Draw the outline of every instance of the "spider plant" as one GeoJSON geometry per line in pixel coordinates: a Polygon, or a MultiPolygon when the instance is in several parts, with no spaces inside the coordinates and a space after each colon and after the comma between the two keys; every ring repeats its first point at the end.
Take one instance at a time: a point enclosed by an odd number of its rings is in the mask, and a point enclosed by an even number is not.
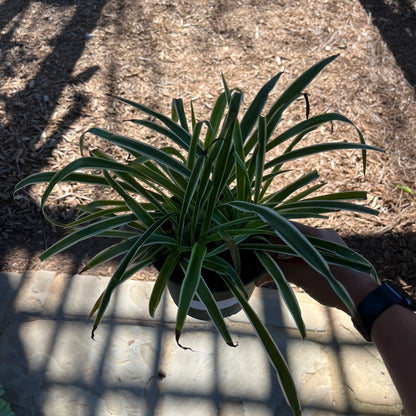
{"type": "Polygon", "coordinates": [[[245,285],[257,278],[255,274],[242,278],[246,253],[251,252],[261,267],[271,275],[296,323],[302,337],[307,335],[297,300],[282,271],[273,259],[277,255],[299,257],[326,278],[336,293],[350,310],[354,312],[354,305],[345,289],[332,275],[328,265],[335,264],[370,273],[377,278],[373,267],[366,260],[349,248],[301,234],[291,221],[308,218],[326,218],[327,214],[343,210],[367,214],[378,214],[375,210],[350,201],[366,199],[366,192],[356,191],[314,195],[323,185],[316,170],[312,170],[288,184],[277,186],[286,172],[286,163],[319,153],[347,149],[360,149],[365,173],[367,150],[380,150],[365,143],[361,132],[350,120],[338,113],[325,113],[309,117],[287,129],[280,129],[282,117],[286,109],[303,95],[305,87],[337,56],[332,56],[314,65],[296,79],[273,103],[269,104],[269,96],[282,74],[275,75],[261,88],[247,109],[243,111],[243,91],[229,88],[223,76],[223,91],[218,97],[208,118],[198,122],[192,104],[189,118],[181,99],[173,99],[171,116],[166,116],[143,105],[122,97],[113,97],[145,114],[145,118],[130,120],[170,140],[173,145],[161,148],[96,127],[89,129],[80,138],[80,157],[57,172],[36,173],[16,185],[16,191],[34,183],[47,182],[41,201],[43,212],[51,222],[61,225],[43,210],[55,186],[64,181],[84,183],[110,188],[117,194],[117,198],[97,200],[78,207],[78,218],[65,226],[69,233],[39,256],[44,260],[81,241],[93,237],[117,237],[119,242],[103,250],[88,263],[87,270],[119,256],[121,260],[106,289],[93,306],[91,316],[96,314],[92,332],[93,337],[116,287],[145,267],[155,263],[159,268],[149,302],[150,315],[154,315],[167,284],[175,280],[180,286],[176,322],[176,339],[178,343],[192,302],[197,299],[205,306],[208,315],[227,344],[235,346],[215,296],[216,287],[227,288],[247,315],[277,372],[284,393],[295,415],[301,413],[295,386],[287,365],[266,327],[249,304],[245,285]],[[334,141],[302,146],[304,137],[324,124],[335,122],[350,124],[357,134],[358,142],[334,141]],[[130,157],[124,164],[97,147],[85,155],[84,143],[91,134],[129,153],[130,157]],[[280,237],[282,244],[270,244],[270,236],[280,237]]]}

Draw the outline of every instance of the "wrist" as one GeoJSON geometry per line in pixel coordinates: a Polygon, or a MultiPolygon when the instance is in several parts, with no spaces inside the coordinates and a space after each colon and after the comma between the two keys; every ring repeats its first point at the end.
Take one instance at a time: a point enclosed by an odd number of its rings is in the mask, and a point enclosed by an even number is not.
{"type": "Polygon", "coordinates": [[[350,295],[356,307],[358,307],[365,298],[372,292],[380,286],[379,283],[372,278],[362,282],[356,286],[350,291],[350,295]]]}
{"type": "Polygon", "coordinates": [[[340,283],[342,283],[350,296],[356,308],[368,294],[379,287],[379,284],[372,276],[365,273],[357,272],[347,268],[340,266],[332,266],[331,269],[334,275],[340,283]]]}

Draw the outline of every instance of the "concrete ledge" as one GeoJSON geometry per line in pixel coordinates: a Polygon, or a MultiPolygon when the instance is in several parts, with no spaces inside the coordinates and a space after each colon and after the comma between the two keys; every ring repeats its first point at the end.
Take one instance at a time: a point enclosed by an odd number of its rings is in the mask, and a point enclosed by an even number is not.
{"type": "MultiPolygon", "coordinates": [[[[106,318],[97,331],[95,341],[90,339],[91,323],[85,320],[94,302],[107,285],[109,279],[90,276],[70,276],[48,272],[0,273],[0,381],[6,392],[5,396],[18,416],[35,415],[153,415],[168,416],[182,414],[203,416],[290,415],[274,372],[251,326],[242,311],[228,320],[237,348],[227,347],[211,324],[189,319],[181,342],[193,349],[185,351],[177,346],[174,339],[175,306],[169,296],[163,298],[155,320],[149,317],[146,306],[154,283],[142,281],[129,281],[119,287],[109,308],[106,318]]],[[[275,290],[257,289],[250,302],[265,322],[290,366],[304,410],[303,415],[400,415],[400,401],[384,366],[375,348],[361,339],[344,313],[321,307],[304,293],[297,294],[308,331],[308,339],[300,339],[293,321],[275,290]]]]}

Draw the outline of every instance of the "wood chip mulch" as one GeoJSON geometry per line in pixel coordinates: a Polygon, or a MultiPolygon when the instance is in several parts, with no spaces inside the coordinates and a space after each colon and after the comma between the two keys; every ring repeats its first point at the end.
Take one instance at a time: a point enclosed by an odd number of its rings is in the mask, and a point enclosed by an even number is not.
{"type": "MultiPolygon", "coordinates": [[[[171,98],[182,97],[188,109],[191,100],[200,119],[204,119],[221,87],[221,71],[231,86],[245,90],[247,104],[265,81],[283,69],[284,74],[276,89],[275,96],[309,66],[330,55],[341,54],[307,90],[311,104],[311,115],[327,111],[338,111],[351,119],[363,132],[368,143],[383,148],[386,154],[370,153],[367,174],[362,176],[360,155],[356,152],[328,153],[293,165],[297,175],[316,167],[327,184],[324,191],[365,190],[369,196],[367,203],[381,212],[377,218],[342,214],[330,218],[325,224],[338,230],[350,244],[374,263],[381,277],[394,279],[411,292],[416,293],[416,154],[415,137],[416,125],[415,74],[407,63],[416,56],[409,46],[407,60],[404,45],[416,45],[416,1],[407,2],[406,10],[398,8],[399,0],[370,1],[346,0],[341,2],[312,0],[287,1],[243,0],[236,2],[205,0],[150,0],[139,2],[132,0],[36,1],[0,0],[0,254],[0,267],[4,270],[44,269],[77,272],[94,252],[106,243],[99,240],[93,250],[91,244],[75,248],[41,264],[36,256],[61,235],[44,220],[39,210],[41,187],[34,187],[13,197],[13,188],[18,181],[31,173],[56,169],[78,157],[78,140],[81,133],[92,126],[98,126],[145,140],[152,144],[163,145],[163,141],[121,121],[138,114],[109,98],[109,94],[122,95],[169,114],[171,98]]],[[[58,187],[48,208],[59,218],[69,220],[77,204],[93,199],[98,190],[66,184],[58,187]]],[[[356,139],[354,129],[336,124],[332,128],[323,128],[309,139],[316,142],[332,135],[333,140],[356,139]]],[[[285,123],[290,124],[304,116],[304,103],[300,100],[286,116],[285,123]]],[[[99,269],[96,273],[111,274],[113,263],[99,269]]],[[[147,269],[138,278],[152,279],[153,272],[147,269]]],[[[89,146],[104,146],[90,137],[89,146]]]]}

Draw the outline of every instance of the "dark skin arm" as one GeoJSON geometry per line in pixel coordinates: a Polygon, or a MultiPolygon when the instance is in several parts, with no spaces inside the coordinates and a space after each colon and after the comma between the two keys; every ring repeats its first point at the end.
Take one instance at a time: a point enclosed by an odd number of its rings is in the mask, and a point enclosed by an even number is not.
{"type": "MultiPolygon", "coordinates": [[[[374,323],[371,334],[374,343],[381,355],[390,374],[409,416],[416,416],[416,314],[402,306],[396,305],[389,308],[380,315],[374,323]]],[[[305,263],[281,259],[278,263],[288,281],[300,287],[316,300],[323,305],[340,309],[349,314],[348,310],[331,288],[326,279],[305,263]]],[[[371,275],[358,272],[339,266],[331,266],[331,270],[336,279],[343,284],[350,295],[356,306],[373,290],[379,286],[371,275]]],[[[335,231],[330,229],[317,229],[299,224],[295,224],[302,233],[346,245],[345,243],[335,231]]],[[[264,275],[255,282],[259,286],[271,280],[270,276],[264,275]]],[[[277,238],[273,243],[281,243],[277,238]]]]}

